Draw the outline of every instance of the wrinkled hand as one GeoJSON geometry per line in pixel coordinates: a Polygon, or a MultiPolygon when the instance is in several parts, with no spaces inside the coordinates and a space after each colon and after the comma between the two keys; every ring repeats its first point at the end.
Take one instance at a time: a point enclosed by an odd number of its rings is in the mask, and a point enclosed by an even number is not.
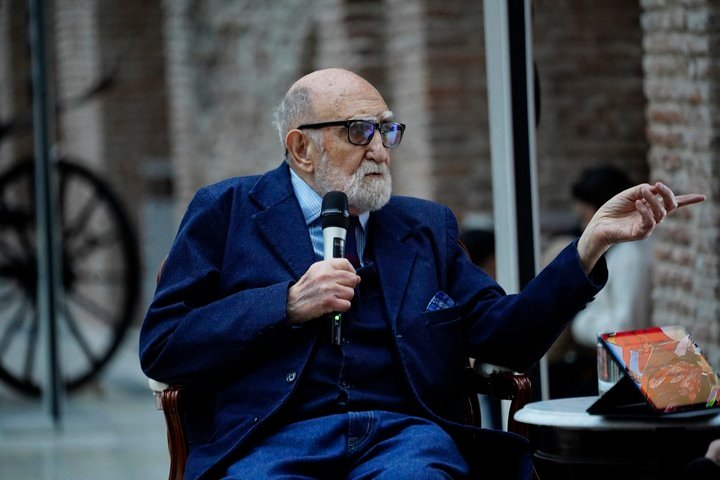
{"type": "Polygon", "coordinates": [[[705,196],[700,194],[691,194],[675,196],[671,189],[660,181],[653,185],[641,184],[630,188],[614,196],[597,211],[586,227],[578,243],[578,251],[581,262],[586,272],[591,271],[597,261],[608,248],[614,244],[622,242],[645,239],[652,233],[656,226],[662,222],[666,216],[678,207],[698,203],[705,200],[705,196]]]}
{"type": "Polygon", "coordinates": [[[302,277],[293,285],[289,288],[286,309],[286,317],[291,323],[300,324],[332,312],[344,312],[350,309],[355,287],[360,282],[360,278],[349,261],[345,257],[315,262],[302,277]]]}

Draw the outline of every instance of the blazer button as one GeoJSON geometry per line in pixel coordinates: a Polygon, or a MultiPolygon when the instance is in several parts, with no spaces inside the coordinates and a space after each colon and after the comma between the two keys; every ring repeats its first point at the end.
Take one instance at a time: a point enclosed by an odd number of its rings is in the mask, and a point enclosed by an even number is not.
{"type": "Polygon", "coordinates": [[[294,371],[290,371],[286,376],[286,381],[289,383],[293,382],[296,378],[296,372],[294,371]]]}

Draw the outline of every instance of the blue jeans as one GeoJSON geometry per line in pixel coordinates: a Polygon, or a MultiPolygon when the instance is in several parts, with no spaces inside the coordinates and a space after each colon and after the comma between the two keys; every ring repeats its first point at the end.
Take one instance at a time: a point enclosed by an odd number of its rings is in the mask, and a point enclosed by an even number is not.
{"type": "Polygon", "coordinates": [[[330,415],[296,422],[282,426],[257,442],[247,450],[242,452],[240,458],[228,467],[223,479],[338,479],[359,480],[363,479],[388,480],[465,479],[468,475],[468,466],[452,438],[439,426],[425,419],[391,412],[379,411],[365,411],[330,415]]]}

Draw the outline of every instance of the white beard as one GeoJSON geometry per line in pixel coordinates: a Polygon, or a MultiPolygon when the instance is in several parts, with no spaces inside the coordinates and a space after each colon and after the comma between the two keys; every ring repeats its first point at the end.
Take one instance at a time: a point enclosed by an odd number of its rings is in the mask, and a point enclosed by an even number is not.
{"type": "Polygon", "coordinates": [[[386,163],[377,163],[365,159],[351,176],[346,176],[341,172],[333,168],[324,151],[316,167],[314,181],[323,194],[332,191],[341,191],[346,193],[350,207],[354,208],[361,212],[378,210],[389,201],[392,191],[392,181],[390,172],[386,163]],[[369,177],[365,176],[373,173],[381,173],[382,177],[375,176],[369,177]]]}

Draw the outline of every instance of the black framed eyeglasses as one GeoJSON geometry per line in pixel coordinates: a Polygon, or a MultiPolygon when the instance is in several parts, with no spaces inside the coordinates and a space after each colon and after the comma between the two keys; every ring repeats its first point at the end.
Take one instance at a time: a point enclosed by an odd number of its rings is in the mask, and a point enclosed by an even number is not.
{"type": "Polygon", "coordinates": [[[315,129],[336,126],[342,126],[346,128],[349,142],[354,145],[361,146],[368,145],[371,141],[376,130],[380,131],[382,143],[387,148],[394,148],[398,147],[401,141],[406,125],[397,122],[387,121],[377,123],[366,120],[347,120],[343,121],[334,121],[301,125],[297,127],[299,130],[308,129],[315,129]]]}

